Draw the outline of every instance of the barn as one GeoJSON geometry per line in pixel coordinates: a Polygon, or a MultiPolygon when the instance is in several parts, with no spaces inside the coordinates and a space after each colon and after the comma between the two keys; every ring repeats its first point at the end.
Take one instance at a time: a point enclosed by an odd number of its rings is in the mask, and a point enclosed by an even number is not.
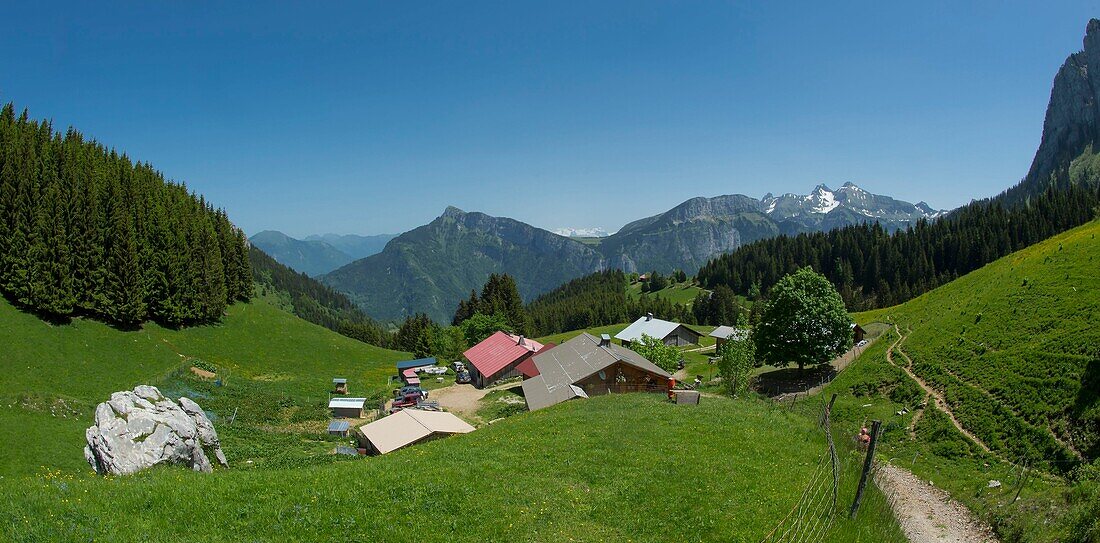
{"type": "Polygon", "coordinates": [[[334,418],[363,418],[363,415],[366,398],[355,398],[335,397],[330,399],[328,406],[334,418]]]}
{"type": "Polygon", "coordinates": [[[451,413],[435,411],[426,411],[414,409],[405,409],[357,428],[356,436],[361,447],[371,454],[385,454],[404,447],[450,435],[473,432],[475,428],[451,413]]]}
{"type": "Polygon", "coordinates": [[[717,326],[709,335],[709,337],[715,338],[715,346],[716,350],[721,349],[727,340],[742,341],[749,337],[748,330],[730,326],[717,326]]]}
{"type": "Polygon", "coordinates": [[[520,336],[498,331],[464,352],[464,356],[469,362],[471,379],[474,386],[481,388],[498,381],[522,375],[517,366],[545,348],[541,343],[520,336]]]}
{"type": "Polygon", "coordinates": [[[698,344],[701,334],[681,324],[655,318],[651,312],[635,321],[622,331],[615,335],[615,339],[619,339],[623,346],[628,346],[634,342],[640,341],[644,334],[661,340],[667,345],[682,346],[698,344]]]}
{"type": "Polygon", "coordinates": [[[609,337],[598,338],[590,334],[584,333],[551,349],[534,355],[531,360],[537,369],[537,375],[523,381],[522,387],[529,410],[536,410],[568,400],[611,393],[644,392],[668,393],[673,376],[632,350],[612,343],[609,337]]]}

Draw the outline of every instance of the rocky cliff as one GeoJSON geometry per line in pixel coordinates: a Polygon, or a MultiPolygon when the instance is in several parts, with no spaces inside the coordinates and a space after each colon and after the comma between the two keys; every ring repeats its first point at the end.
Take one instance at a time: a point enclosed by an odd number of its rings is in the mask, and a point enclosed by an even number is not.
{"type": "Polygon", "coordinates": [[[1070,161],[1082,154],[1090,146],[1095,147],[1100,130],[1100,19],[1091,19],[1087,25],[1082,50],[1069,56],[1055,75],[1050,98],[1045,117],[1041,142],[1024,182],[1007,192],[1006,198],[1011,204],[1041,192],[1052,183],[1064,182],[1070,161]]]}

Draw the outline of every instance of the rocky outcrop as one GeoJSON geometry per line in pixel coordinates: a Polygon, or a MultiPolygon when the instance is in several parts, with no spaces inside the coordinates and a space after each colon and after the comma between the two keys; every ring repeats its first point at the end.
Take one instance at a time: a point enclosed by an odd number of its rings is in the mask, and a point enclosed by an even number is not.
{"type": "Polygon", "coordinates": [[[177,403],[163,396],[157,388],[149,385],[139,385],[131,391],[114,392],[109,400],[98,405],[95,411],[95,424],[86,430],[87,445],[84,450],[85,458],[97,473],[117,475],[133,473],[158,464],[180,464],[202,472],[213,471],[209,454],[222,466],[229,467],[212,422],[196,403],[184,397],[177,403]]]}
{"type": "Polygon", "coordinates": [[[1022,196],[1037,194],[1051,181],[1052,175],[1056,176],[1067,167],[1072,159],[1078,156],[1090,145],[1095,145],[1100,134],[1100,20],[1093,19],[1088,22],[1082,50],[1069,56],[1059,70],[1055,77],[1045,118],[1041,142],[1027,176],[1021,185],[1009,193],[1018,193],[1022,196]]]}

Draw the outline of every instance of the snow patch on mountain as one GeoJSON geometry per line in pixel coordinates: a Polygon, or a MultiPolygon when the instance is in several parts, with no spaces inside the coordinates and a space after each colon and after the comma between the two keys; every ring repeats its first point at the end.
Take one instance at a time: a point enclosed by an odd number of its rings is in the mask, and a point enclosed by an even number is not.
{"type": "Polygon", "coordinates": [[[612,234],[604,229],[599,227],[589,228],[581,228],[563,227],[552,230],[552,232],[558,235],[568,237],[606,237],[612,234]]]}

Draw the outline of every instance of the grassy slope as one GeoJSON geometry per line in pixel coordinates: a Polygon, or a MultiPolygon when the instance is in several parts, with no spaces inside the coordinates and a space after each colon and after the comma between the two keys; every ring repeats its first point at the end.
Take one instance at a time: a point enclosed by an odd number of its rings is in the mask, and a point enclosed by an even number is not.
{"type": "MultiPolygon", "coordinates": [[[[994,454],[987,454],[957,431],[943,413],[926,409],[909,434],[914,414],[896,415],[904,407],[915,408],[924,394],[900,369],[887,363],[886,350],[899,336],[890,330],[824,390],[839,393],[836,412],[838,430],[854,435],[860,424],[876,418],[884,421],[882,454],[946,490],[980,514],[994,522],[1004,541],[1083,541],[1100,508],[1100,490],[1095,482],[1070,483],[1049,472],[1036,472],[1021,493],[1022,501],[1010,507],[1021,473],[1012,443],[1027,443],[1030,435],[1021,431],[1008,436],[996,426],[1025,424],[1038,429],[1038,421],[1013,414],[1017,406],[1030,404],[1049,416],[1055,430],[1074,409],[1096,415],[1095,395],[1090,402],[1084,372],[1095,371],[1098,337],[1087,325],[1099,316],[1100,223],[1093,222],[994,262],[973,273],[900,306],[856,315],[859,323],[892,320],[910,335],[901,348],[913,358],[917,375],[935,377],[945,369],[964,377],[955,381],[947,396],[958,419],[994,448],[994,454]],[[962,387],[992,389],[997,395],[981,394],[972,406],[962,387]],[[1001,488],[986,488],[992,479],[1004,483],[1001,488]]],[[[1057,474],[1061,466],[1047,462],[1046,468],[1057,474]]]]}
{"type": "MultiPolygon", "coordinates": [[[[794,505],[825,443],[812,420],[760,400],[708,399],[699,407],[671,405],[656,395],[625,395],[570,402],[540,412],[520,414],[469,435],[452,437],[388,455],[318,467],[250,471],[228,470],[205,476],[176,469],[155,470],[127,478],[71,478],[49,474],[30,480],[0,479],[0,532],[9,540],[142,540],[151,535],[160,540],[228,541],[248,534],[249,540],[405,540],[415,533],[417,541],[667,541],[672,533],[694,541],[759,541],[794,505]],[[140,515],[120,515],[118,511],[143,511],[140,515]]],[[[874,492],[858,522],[839,521],[831,541],[903,541],[874,492]]],[[[844,491],[849,494],[857,470],[845,470],[844,491]]]]}
{"type": "MultiPolygon", "coordinates": [[[[54,326],[19,311],[0,299],[0,345],[6,346],[2,362],[4,377],[0,382],[0,442],[21,442],[21,447],[0,447],[0,475],[34,472],[41,466],[83,471],[88,467],[82,459],[83,431],[90,423],[95,403],[106,400],[111,392],[149,383],[211,399],[203,405],[208,409],[219,406],[220,397],[246,396],[309,399],[315,404],[326,400],[332,376],[348,377],[353,394],[376,394],[383,390],[393,362],[408,355],[356,342],[276,309],[264,301],[232,306],[222,324],[175,331],[150,324],[139,331],[121,332],[99,322],[78,319],[68,325],[54,326]],[[227,386],[217,389],[181,374],[193,357],[216,364],[227,386]]],[[[236,406],[222,401],[227,408],[236,406]]]]}
{"type": "Polygon", "coordinates": [[[912,359],[914,372],[944,394],[961,423],[1005,458],[1068,463],[1075,457],[1051,436],[1051,432],[1090,458],[1100,456],[1100,327],[1095,324],[1100,313],[1100,222],[1093,222],[1004,258],[958,280],[900,306],[878,311],[865,317],[896,322],[908,336],[902,348],[912,359]]]}
{"type": "MultiPolygon", "coordinates": [[[[675,283],[657,292],[648,293],[649,296],[659,296],[674,303],[690,306],[699,292],[704,292],[704,289],[690,282],[684,283],[675,283]]],[[[635,300],[641,297],[641,289],[642,283],[637,282],[627,285],[626,290],[627,295],[635,300]]]]}

